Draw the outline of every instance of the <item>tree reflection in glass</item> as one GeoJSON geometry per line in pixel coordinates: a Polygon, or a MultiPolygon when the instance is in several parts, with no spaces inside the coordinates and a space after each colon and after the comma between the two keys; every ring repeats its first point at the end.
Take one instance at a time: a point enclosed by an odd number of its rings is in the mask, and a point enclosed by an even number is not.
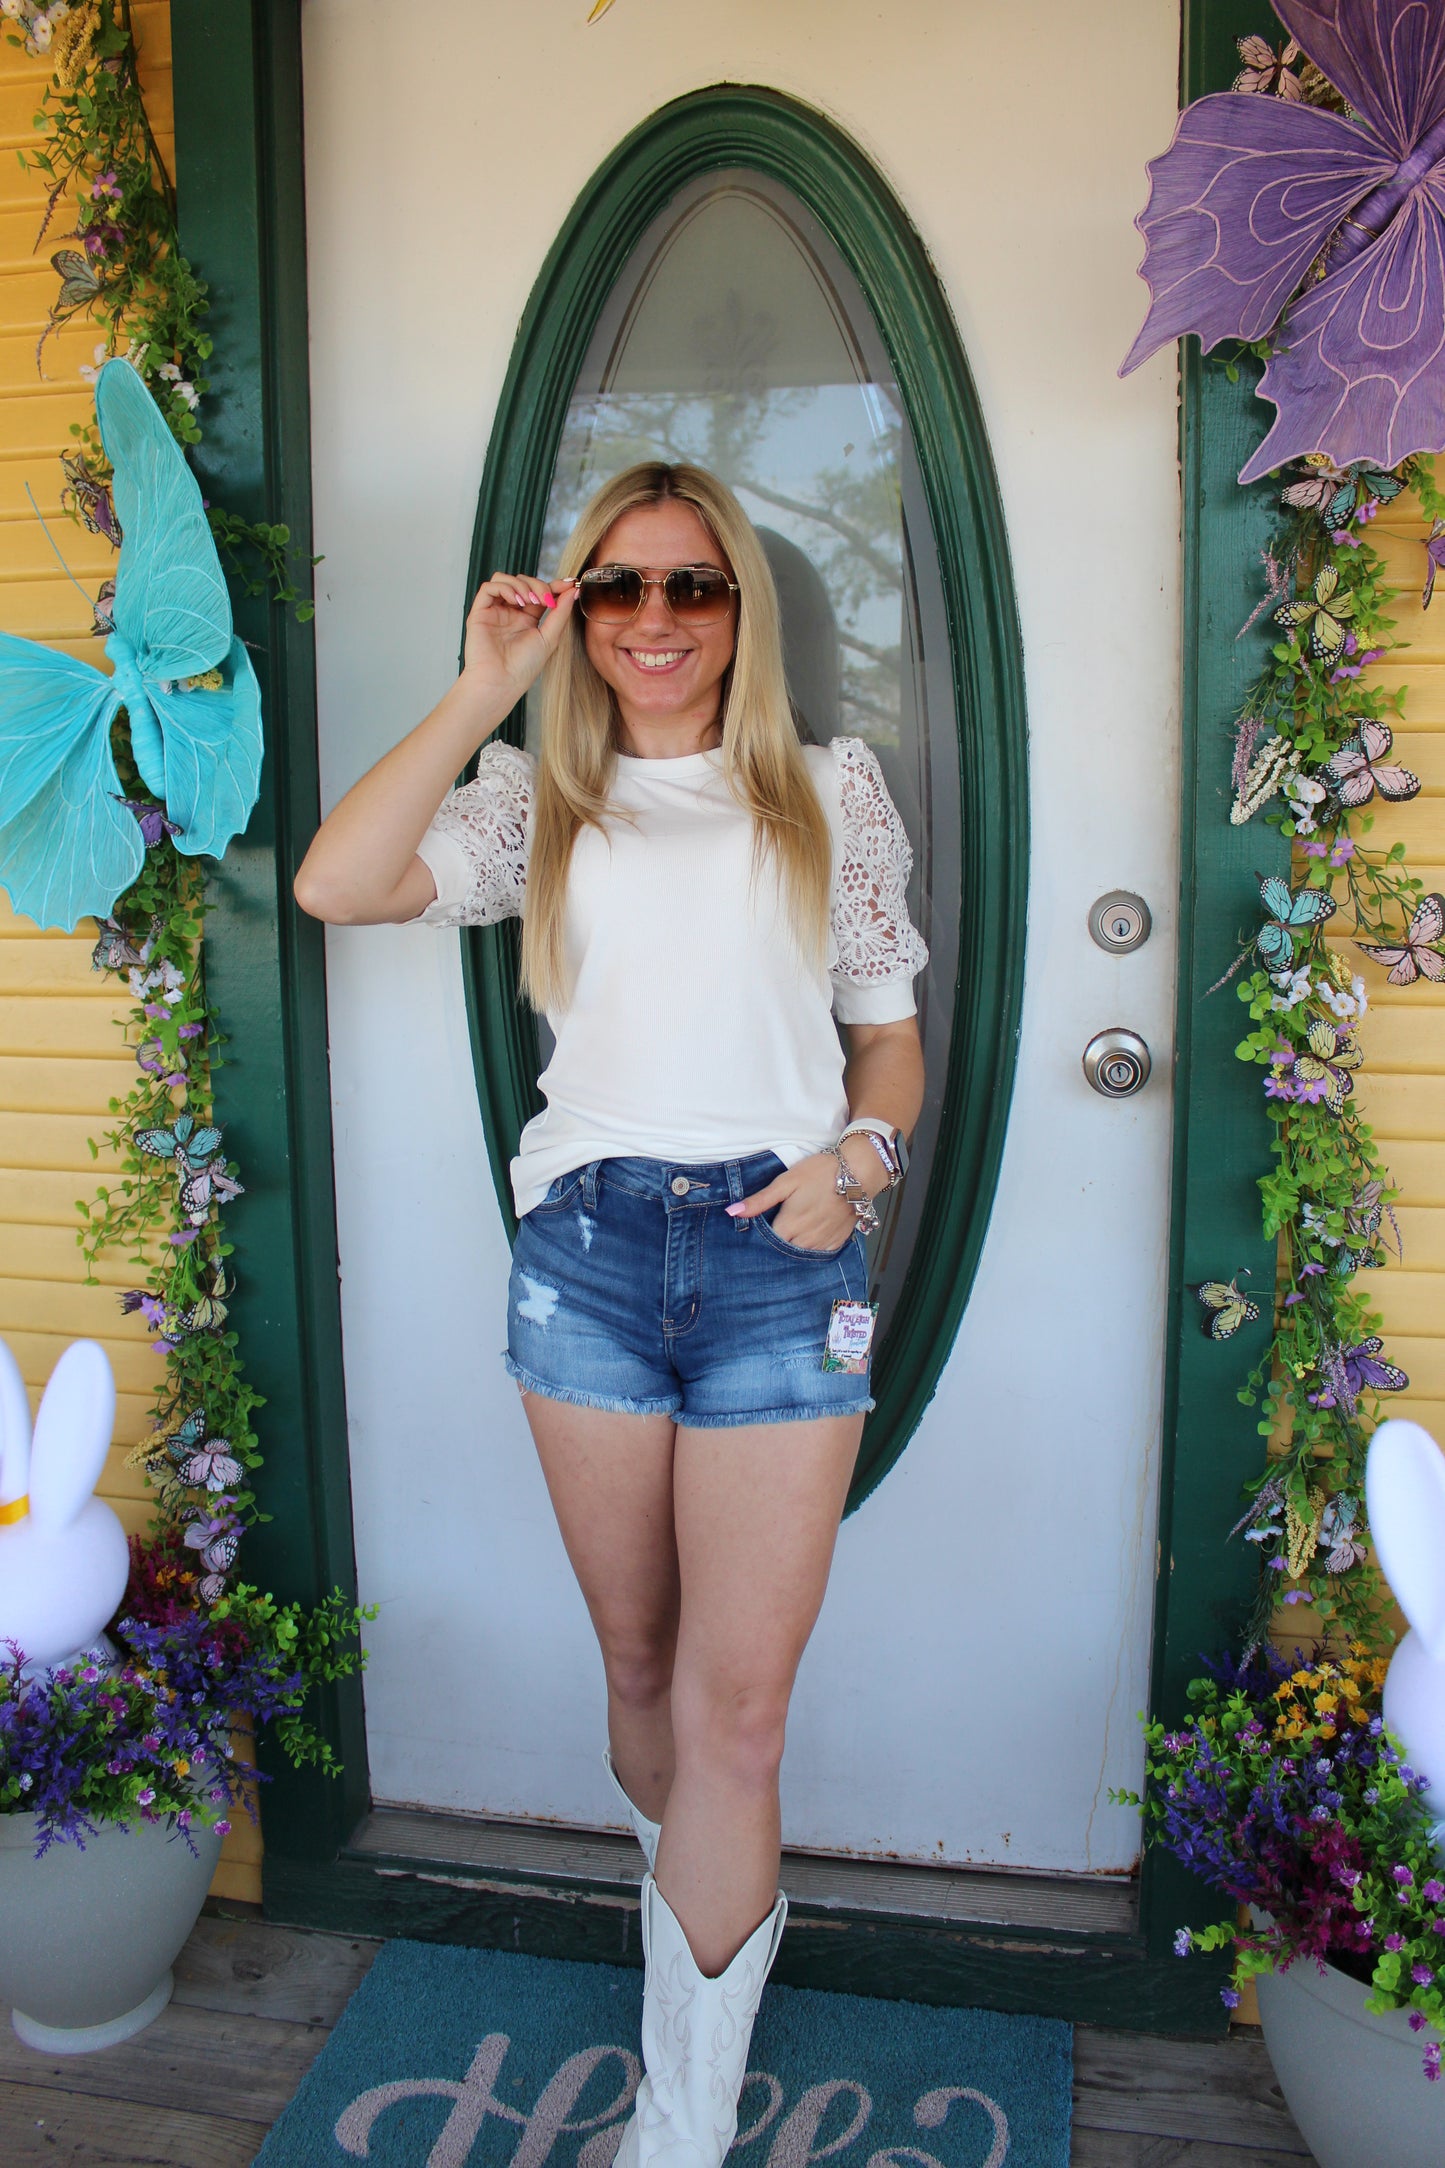
{"type": "Polygon", "coordinates": [[[605,306],[569,405],[549,498],[540,563],[551,565],[586,500],[604,479],[638,459],[694,460],[734,488],[760,531],[780,590],[788,681],[804,737],[862,736],[876,750],[916,851],[909,901],[933,958],[917,987],[930,1084],[908,1184],[894,1195],[872,1253],[884,1328],[906,1271],[931,1163],[952,1022],[959,901],[959,781],[950,660],[934,543],[900,395],[876,325],[853,276],[816,220],[788,191],[754,171],[710,173],[680,191],[635,249],[605,306]]]}

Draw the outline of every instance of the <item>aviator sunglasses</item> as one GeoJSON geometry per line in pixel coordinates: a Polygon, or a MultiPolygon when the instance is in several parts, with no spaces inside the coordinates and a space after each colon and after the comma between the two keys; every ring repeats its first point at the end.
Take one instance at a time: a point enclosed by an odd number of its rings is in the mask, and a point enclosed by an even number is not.
{"type": "Polygon", "coordinates": [[[660,586],[669,610],[680,624],[697,626],[720,620],[729,611],[732,595],[739,592],[738,584],[717,567],[702,565],[675,567],[660,577],[649,577],[638,568],[615,563],[587,569],[578,578],[578,605],[586,619],[597,624],[623,625],[639,614],[649,589],[660,586]]]}

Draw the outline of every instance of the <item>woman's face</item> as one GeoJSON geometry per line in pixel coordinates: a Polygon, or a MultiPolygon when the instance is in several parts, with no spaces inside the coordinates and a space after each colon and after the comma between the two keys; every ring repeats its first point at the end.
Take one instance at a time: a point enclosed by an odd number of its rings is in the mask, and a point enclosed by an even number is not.
{"type": "MultiPolygon", "coordinates": [[[[624,726],[631,732],[660,724],[709,726],[720,718],[720,683],[734,655],[738,597],[731,597],[729,610],[715,622],[682,626],[674,617],[659,585],[649,586],[641,611],[626,625],[606,625],[584,620],[584,647],[592,666],[615,693],[624,726]]],[[[616,520],[592,555],[592,565],[627,564],[655,578],[679,566],[709,565],[731,574],[731,568],[699,514],[687,503],[668,499],[631,509],[616,520]]]]}

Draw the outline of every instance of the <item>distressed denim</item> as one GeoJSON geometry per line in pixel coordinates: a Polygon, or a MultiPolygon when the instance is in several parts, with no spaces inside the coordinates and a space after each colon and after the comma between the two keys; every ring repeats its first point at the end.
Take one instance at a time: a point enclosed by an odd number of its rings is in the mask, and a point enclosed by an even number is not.
{"type": "Polygon", "coordinates": [[[729,1218],[726,1206],[766,1187],[783,1169],[777,1156],[767,1152],[724,1163],[674,1165],[646,1159],[605,1159],[561,1175],[520,1224],[509,1289],[507,1370],[524,1389],[560,1401],[614,1411],[669,1415],[691,1428],[717,1428],[862,1413],[873,1406],[866,1375],[823,1370],[826,1337],[835,1299],[867,1300],[867,1266],[862,1238],[855,1233],[836,1252],[806,1250],[781,1240],[771,1227],[772,1212],[750,1220],[729,1218]]]}

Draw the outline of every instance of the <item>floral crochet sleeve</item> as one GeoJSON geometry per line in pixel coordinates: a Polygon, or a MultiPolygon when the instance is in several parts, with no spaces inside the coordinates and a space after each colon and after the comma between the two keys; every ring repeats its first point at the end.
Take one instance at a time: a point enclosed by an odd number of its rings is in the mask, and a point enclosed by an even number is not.
{"type": "Polygon", "coordinates": [[[481,748],[476,778],[449,793],[421,840],[417,852],[433,873],[438,895],[416,922],[437,927],[493,923],[523,913],[528,849],[527,825],[532,803],[534,764],[527,752],[495,740],[481,748]]]}
{"type": "Polygon", "coordinates": [[[830,926],[837,954],[831,973],[836,1017],[843,1023],[894,1022],[917,1012],[911,980],[926,963],[929,951],[910,920],[905,892],[914,857],[906,832],[887,790],[876,755],[860,738],[835,738],[831,744],[841,799],[841,844],[836,856],[830,926]]]}

